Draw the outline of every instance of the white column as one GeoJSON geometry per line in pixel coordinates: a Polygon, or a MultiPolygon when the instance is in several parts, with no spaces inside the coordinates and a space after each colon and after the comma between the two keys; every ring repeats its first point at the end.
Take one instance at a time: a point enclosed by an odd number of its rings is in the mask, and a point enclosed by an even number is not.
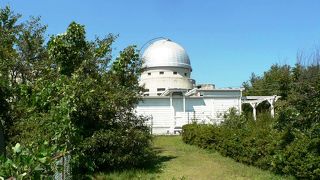
{"type": "Polygon", "coordinates": [[[257,107],[253,106],[253,117],[255,121],[256,119],[256,108],[257,107]]]}
{"type": "Polygon", "coordinates": [[[172,91],[170,94],[170,106],[172,110],[172,119],[173,117],[172,122],[170,129],[169,130],[169,134],[173,134],[174,133],[175,121],[176,121],[175,118],[175,110],[173,106],[173,102],[172,91]]]}
{"type": "Polygon", "coordinates": [[[270,107],[271,111],[271,115],[273,119],[275,114],[274,109],[274,105],[271,105],[270,107]]]}
{"type": "Polygon", "coordinates": [[[214,107],[215,103],[215,99],[213,97],[212,99],[212,104],[211,104],[212,106],[211,113],[212,118],[216,124],[217,121],[217,118],[215,114],[215,108],[214,107]]]}
{"type": "Polygon", "coordinates": [[[242,89],[240,89],[240,93],[239,104],[240,108],[239,106],[239,112],[241,116],[242,112],[242,89]]]}
{"type": "Polygon", "coordinates": [[[255,102],[251,102],[250,104],[253,109],[253,117],[255,121],[256,119],[256,111],[257,103],[255,102]]]}
{"type": "Polygon", "coordinates": [[[270,110],[271,116],[273,119],[275,114],[274,107],[275,99],[268,99],[268,101],[270,105],[270,110]]]}
{"type": "Polygon", "coordinates": [[[183,96],[183,112],[186,112],[186,99],[184,93],[183,96]]]}
{"type": "Polygon", "coordinates": [[[239,104],[238,102],[239,106],[239,113],[241,116],[242,112],[242,107],[241,96],[239,99],[239,104]]]}

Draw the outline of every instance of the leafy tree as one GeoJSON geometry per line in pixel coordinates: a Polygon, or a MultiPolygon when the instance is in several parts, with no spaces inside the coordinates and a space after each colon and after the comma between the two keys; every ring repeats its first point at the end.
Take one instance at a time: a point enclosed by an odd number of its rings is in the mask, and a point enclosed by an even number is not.
{"type": "MultiPolygon", "coordinates": [[[[138,78],[141,72],[141,62],[135,46],[130,46],[122,51],[119,56],[113,60],[111,56],[112,44],[116,37],[110,34],[104,38],[97,38],[93,41],[87,41],[84,26],[73,22],[69,26],[65,33],[51,37],[45,46],[44,35],[46,27],[41,25],[39,18],[33,18],[29,21],[17,24],[19,16],[11,12],[9,8],[1,9],[0,39],[2,43],[0,47],[1,75],[0,93],[1,107],[0,119],[5,121],[5,126],[1,126],[5,133],[7,144],[7,155],[0,166],[1,172],[7,177],[11,176],[29,178],[49,177],[57,170],[55,163],[56,158],[70,153],[72,159],[73,172],[81,174],[98,170],[136,167],[141,166],[154,156],[151,147],[151,136],[148,128],[144,123],[146,119],[135,114],[134,109],[140,99],[142,90],[138,83],[138,78]],[[18,142],[21,147],[21,152],[10,151],[12,146],[15,150],[18,142]],[[15,164],[19,164],[18,168],[15,164]]],[[[0,141],[4,138],[0,136],[0,141]]]]}
{"type": "Polygon", "coordinates": [[[272,66],[271,66],[270,70],[266,71],[262,77],[257,76],[253,73],[249,81],[248,81],[242,84],[245,88],[244,96],[245,95],[278,95],[282,97],[282,99],[286,99],[289,93],[291,86],[291,70],[290,66],[286,65],[282,66],[278,65],[274,65],[272,66]]]}
{"type": "Polygon", "coordinates": [[[33,82],[37,77],[41,76],[43,63],[46,58],[46,50],[44,46],[44,34],[46,27],[39,24],[40,18],[31,18],[31,20],[26,22],[18,23],[18,19],[22,16],[11,11],[9,7],[6,7],[0,10],[0,88],[0,102],[1,100],[0,118],[1,122],[0,127],[0,141],[1,143],[0,152],[4,151],[4,145],[7,144],[8,140],[12,134],[12,126],[14,122],[20,118],[20,112],[17,110],[16,105],[20,98],[17,93],[20,85],[33,82]]]}
{"type": "Polygon", "coordinates": [[[17,62],[16,67],[17,71],[19,72],[22,83],[32,82],[43,75],[48,58],[47,51],[44,45],[45,43],[45,36],[44,34],[46,30],[46,26],[41,25],[40,18],[36,18],[32,17],[30,20],[22,24],[23,26],[19,34],[16,45],[16,50],[18,54],[17,62]]]}
{"type": "Polygon", "coordinates": [[[1,103],[0,114],[0,154],[4,153],[5,141],[6,124],[10,118],[9,114],[9,110],[10,106],[7,100],[11,95],[10,78],[10,71],[14,64],[14,60],[17,55],[13,47],[16,40],[16,35],[20,28],[20,27],[15,25],[15,24],[19,17],[19,15],[14,15],[7,6],[6,8],[0,10],[0,45],[1,43],[0,50],[0,99],[1,103]]]}
{"type": "Polygon", "coordinates": [[[141,166],[154,156],[151,147],[151,137],[148,129],[144,124],[145,118],[137,116],[133,110],[140,99],[142,90],[138,83],[138,78],[141,72],[141,63],[138,53],[133,45],[121,51],[119,56],[112,63],[111,58],[111,46],[115,37],[110,35],[103,39],[92,41],[86,41],[84,26],[72,22],[68,28],[66,33],[51,37],[48,43],[48,59],[40,77],[36,77],[32,83],[19,84],[19,100],[15,108],[21,112],[19,120],[15,121],[13,130],[15,135],[11,139],[12,144],[19,142],[37,155],[38,149],[45,141],[54,148],[57,155],[71,154],[73,161],[74,173],[78,173],[117,168],[125,168],[141,166]]]}
{"type": "Polygon", "coordinates": [[[67,29],[66,33],[59,35],[51,37],[51,38],[48,44],[48,48],[50,57],[58,65],[60,73],[64,75],[70,76],[81,64],[84,60],[88,59],[88,56],[93,56],[89,50],[89,45],[85,38],[85,31],[84,26],[72,22],[67,29]],[[85,54],[89,52],[91,54],[85,54]]]}

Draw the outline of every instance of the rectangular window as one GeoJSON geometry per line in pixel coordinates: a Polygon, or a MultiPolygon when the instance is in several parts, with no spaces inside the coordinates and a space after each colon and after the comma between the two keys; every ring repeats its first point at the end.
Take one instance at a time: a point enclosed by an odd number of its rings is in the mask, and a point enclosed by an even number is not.
{"type": "Polygon", "coordinates": [[[162,71],[158,73],[161,75],[163,75],[165,73],[162,71]]]}
{"type": "Polygon", "coordinates": [[[165,88],[157,88],[157,91],[165,91],[165,88]]]}
{"type": "Polygon", "coordinates": [[[158,97],[159,96],[163,93],[157,93],[158,97]]]}
{"type": "Polygon", "coordinates": [[[144,92],[149,92],[149,89],[144,89],[144,92]]]}
{"type": "Polygon", "coordinates": [[[185,76],[187,76],[187,73],[184,73],[185,76]]]}
{"type": "Polygon", "coordinates": [[[177,75],[177,72],[173,72],[174,75],[177,75]]]}
{"type": "Polygon", "coordinates": [[[148,73],[149,77],[151,74],[152,73],[148,73]]]}

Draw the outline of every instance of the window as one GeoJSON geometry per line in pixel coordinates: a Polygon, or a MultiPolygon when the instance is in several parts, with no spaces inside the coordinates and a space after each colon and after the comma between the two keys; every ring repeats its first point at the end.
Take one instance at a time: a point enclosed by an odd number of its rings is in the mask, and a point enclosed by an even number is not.
{"type": "Polygon", "coordinates": [[[163,75],[165,73],[162,71],[158,73],[161,75],[163,75]]]}
{"type": "Polygon", "coordinates": [[[177,75],[177,72],[173,72],[174,75],[177,75]]]}
{"type": "Polygon", "coordinates": [[[185,76],[187,76],[187,73],[184,73],[185,76]]]}
{"type": "Polygon", "coordinates": [[[163,93],[157,93],[158,97],[159,96],[163,93]]]}
{"type": "Polygon", "coordinates": [[[157,88],[157,91],[165,91],[165,88],[157,88]]]}
{"type": "Polygon", "coordinates": [[[175,96],[182,96],[184,94],[181,92],[173,92],[172,95],[175,96]]]}
{"type": "Polygon", "coordinates": [[[149,77],[151,74],[152,73],[148,73],[149,77]]]}
{"type": "Polygon", "coordinates": [[[144,92],[149,92],[149,89],[144,89],[144,92]]]}

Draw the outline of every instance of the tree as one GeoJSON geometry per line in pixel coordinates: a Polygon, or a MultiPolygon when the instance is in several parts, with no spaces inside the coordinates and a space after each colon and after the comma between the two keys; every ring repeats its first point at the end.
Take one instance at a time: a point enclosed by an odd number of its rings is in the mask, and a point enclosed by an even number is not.
{"type": "Polygon", "coordinates": [[[5,139],[6,123],[10,119],[8,114],[10,106],[7,100],[10,96],[10,89],[11,91],[10,84],[10,71],[14,64],[14,60],[17,55],[13,47],[16,40],[16,35],[20,27],[15,25],[15,24],[19,17],[19,15],[14,15],[7,6],[6,8],[0,10],[0,45],[1,43],[0,50],[0,100],[1,104],[0,113],[0,154],[4,154],[5,143],[5,139]]]}
{"type": "Polygon", "coordinates": [[[244,95],[278,95],[282,97],[282,99],[286,99],[290,90],[291,86],[290,87],[291,81],[291,67],[287,65],[282,66],[278,65],[272,65],[270,69],[264,73],[262,77],[257,76],[253,73],[249,81],[243,83],[245,90],[244,95]]]}
{"type": "Polygon", "coordinates": [[[43,73],[43,62],[46,62],[46,50],[44,46],[44,33],[47,27],[40,25],[40,18],[31,18],[31,20],[26,22],[18,23],[18,19],[22,16],[11,11],[9,7],[6,7],[0,10],[0,88],[0,102],[1,100],[0,118],[1,122],[0,127],[0,144],[5,145],[10,135],[10,130],[15,120],[19,119],[20,113],[15,107],[16,103],[20,98],[17,93],[21,84],[31,83],[32,82],[43,73]]]}
{"type": "Polygon", "coordinates": [[[58,66],[61,74],[69,76],[80,66],[83,61],[89,58],[93,54],[85,54],[88,53],[92,53],[89,49],[89,43],[85,39],[85,31],[84,26],[72,22],[67,29],[66,33],[56,36],[52,36],[48,44],[48,47],[50,58],[53,59],[58,66]]]}
{"type": "Polygon", "coordinates": [[[112,44],[116,37],[110,34],[104,38],[97,38],[93,41],[87,41],[84,26],[73,22],[69,25],[65,33],[51,37],[45,46],[45,35],[46,26],[41,25],[39,18],[32,18],[27,22],[18,23],[19,15],[14,14],[8,7],[0,10],[0,107],[0,142],[6,141],[7,153],[4,159],[0,157],[0,173],[6,177],[43,178],[50,177],[57,170],[55,157],[71,154],[75,174],[107,169],[138,167],[147,162],[153,155],[149,130],[144,123],[146,119],[135,114],[134,109],[141,97],[142,88],[138,84],[138,79],[141,72],[141,62],[135,46],[130,46],[122,51],[118,57],[113,60],[111,56],[112,44]]]}
{"type": "MultiPolygon", "coordinates": [[[[20,99],[16,102],[15,111],[20,112],[12,130],[14,135],[10,140],[12,144],[19,142],[34,154],[38,154],[44,143],[51,147],[47,151],[55,154],[45,158],[52,159],[52,156],[70,154],[73,160],[73,172],[81,174],[97,170],[110,170],[116,168],[127,168],[141,166],[153,157],[151,146],[151,136],[148,128],[144,123],[146,119],[135,114],[134,109],[141,97],[142,88],[138,85],[138,78],[141,72],[141,61],[134,46],[130,46],[122,51],[115,60],[111,61],[111,46],[115,38],[112,34],[105,38],[92,41],[86,40],[84,26],[72,22],[67,29],[66,33],[51,37],[47,45],[48,57],[43,64],[46,66],[40,70],[41,76],[34,76],[34,80],[19,84],[17,94],[20,99]]],[[[48,169],[46,173],[52,173],[48,169]]],[[[52,163],[48,168],[53,167],[52,163]]]]}

